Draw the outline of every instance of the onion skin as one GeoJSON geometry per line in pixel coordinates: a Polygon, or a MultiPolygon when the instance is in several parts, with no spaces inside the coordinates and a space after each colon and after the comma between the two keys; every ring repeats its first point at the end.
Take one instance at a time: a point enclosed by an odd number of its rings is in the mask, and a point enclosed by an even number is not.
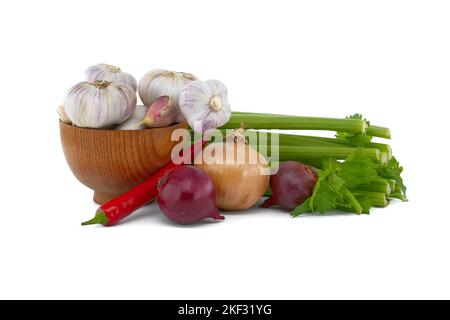
{"type": "Polygon", "coordinates": [[[317,179],[317,174],[314,169],[304,164],[294,161],[287,161],[281,164],[277,173],[271,177],[270,184],[272,192],[272,196],[266,200],[262,206],[264,209],[273,205],[278,205],[287,210],[291,211],[301,204],[312,195],[317,179]]]}
{"type": "Polygon", "coordinates": [[[160,182],[158,187],[159,191],[157,199],[161,211],[171,220],[180,224],[191,224],[209,217],[218,220],[223,220],[224,216],[221,216],[215,203],[215,191],[213,183],[206,173],[200,169],[193,166],[180,166],[172,171],[164,178],[160,182]]]}
{"type": "Polygon", "coordinates": [[[216,190],[216,203],[219,208],[223,210],[232,211],[245,210],[255,205],[258,200],[262,197],[269,184],[270,176],[261,174],[262,169],[268,172],[268,164],[266,159],[254,149],[242,142],[227,142],[225,143],[216,143],[208,145],[201,154],[196,157],[194,164],[206,172],[212,180],[216,190]],[[244,148],[245,154],[245,163],[237,163],[237,150],[239,145],[244,148]],[[231,164],[220,160],[225,158],[226,154],[234,151],[234,158],[231,164]],[[208,154],[215,154],[217,161],[205,163],[208,158],[208,154]],[[255,164],[249,164],[249,159],[257,159],[255,164]]]}

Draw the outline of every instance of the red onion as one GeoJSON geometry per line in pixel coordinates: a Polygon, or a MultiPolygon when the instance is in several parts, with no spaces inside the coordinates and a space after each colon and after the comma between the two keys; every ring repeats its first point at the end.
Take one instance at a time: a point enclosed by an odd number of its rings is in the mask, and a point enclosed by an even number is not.
{"type": "Polygon", "coordinates": [[[169,219],[181,224],[189,224],[197,222],[205,218],[210,217],[216,220],[223,220],[224,218],[220,214],[216,205],[216,195],[214,185],[208,175],[202,170],[193,166],[182,166],[170,172],[160,183],[159,187],[159,193],[157,198],[160,209],[169,219]]]}
{"type": "Polygon", "coordinates": [[[314,187],[317,181],[317,173],[311,167],[295,161],[286,161],[280,165],[278,172],[270,178],[270,184],[272,192],[272,196],[263,203],[262,207],[266,208],[274,205],[278,205],[287,210],[294,210],[299,205],[312,195],[314,187]]]}

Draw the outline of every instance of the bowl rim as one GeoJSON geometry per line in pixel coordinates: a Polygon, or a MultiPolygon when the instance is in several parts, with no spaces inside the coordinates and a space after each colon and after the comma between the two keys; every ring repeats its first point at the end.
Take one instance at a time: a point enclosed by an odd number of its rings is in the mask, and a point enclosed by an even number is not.
{"type": "Polygon", "coordinates": [[[140,132],[153,130],[154,131],[160,129],[160,130],[174,127],[183,126],[187,125],[187,122],[185,121],[171,125],[162,127],[147,128],[143,129],[122,130],[99,128],[91,128],[79,127],[75,125],[66,123],[59,119],[59,124],[65,126],[73,128],[79,130],[91,131],[102,132],[140,132]]]}

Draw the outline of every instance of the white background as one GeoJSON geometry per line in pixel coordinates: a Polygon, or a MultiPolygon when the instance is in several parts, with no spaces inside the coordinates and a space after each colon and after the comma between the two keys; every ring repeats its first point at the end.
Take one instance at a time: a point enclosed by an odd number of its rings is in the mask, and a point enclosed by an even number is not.
{"type": "Polygon", "coordinates": [[[170,1],[23,1],[0,2],[0,92],[1,96],[0,221],[0,298],[140,298],[177,299],[232,298],[236,299],[393,298],[450,298],[450,229],[448,160],[450,84],[450,8],[448,1],[170,1]],[[60,145],[56,109],[70,86],[82,80],[84,68],[100,62],[115,64],[139,78],[147,71],[157,67],[191,72],[203,79],[216,78],[227,84],[233,109],[304,115],[340,117],[359,111],[374,123],[390,127],[394,138],[391,143],[397,156],[404,166],[410,201],[375,210],[370,216],[347,215],[309,216],[293,219],[281,211],[257,209],[227,216],[226,222],[181,227],[168,222],[154,205],[144,209],[116,228],[81,227],[79,223],[95,213],[91,192],[74,178],[65,162],[60,145]]]}

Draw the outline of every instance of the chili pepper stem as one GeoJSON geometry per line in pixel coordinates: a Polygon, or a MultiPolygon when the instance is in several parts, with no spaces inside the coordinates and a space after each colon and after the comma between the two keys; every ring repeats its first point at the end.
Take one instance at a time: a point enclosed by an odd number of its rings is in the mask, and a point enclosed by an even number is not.
{"type": "Polygon", "coordinates": [[[107,224],[109,219],[107,217],[103,211],[98,210],[95,215],[92,219],[81,223],[82,226],[88,225],[99,224],[105,225],[107,224]]]}

